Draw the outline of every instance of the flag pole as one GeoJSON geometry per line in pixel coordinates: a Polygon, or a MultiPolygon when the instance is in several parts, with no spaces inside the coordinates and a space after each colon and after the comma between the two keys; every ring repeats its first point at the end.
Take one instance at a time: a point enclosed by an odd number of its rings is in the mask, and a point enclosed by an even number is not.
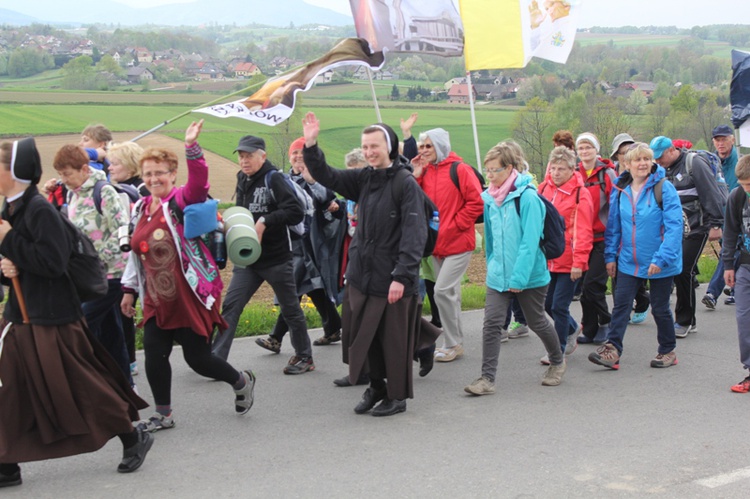
{"type": "Polygon", "coordinates": [[[383,122],[382,119],[375,91],[374,86],[372,75],[370,68],[366,66],[368,76],[372,95],[376,113],[377,121],[381,123],[383,122]]]}
{"type": "Polygon", "coordinates": [[[473,88],[471,80],[471,73],[467,69],[466,73],[468,89],[470,108],[475,149],[477,161],[476,166],[479,171],[483,173],[483,168],[480,153],[476,120],[474,104],[474,98],[472,88],[473,88]]]}

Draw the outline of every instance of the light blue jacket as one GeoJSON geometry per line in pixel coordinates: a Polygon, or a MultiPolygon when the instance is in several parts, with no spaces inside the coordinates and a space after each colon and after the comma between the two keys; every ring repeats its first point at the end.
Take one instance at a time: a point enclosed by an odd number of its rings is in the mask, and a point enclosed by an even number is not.
{"type": "Polygon", "coordinates": [[[503,201],[502,205],[498,206],[495,200],[487,191],[483,192],[487,270],[486,279],[487,287],[503,293],[511,289],[530,289],[545,286],[551,281],[547,265],[547,261],[539,245],[542,236],[545,214],[545,206],[537,194],[530,175],[523,173],[517,177],[514,188],[503,201]],[[520,218],[516,207],[515,199],[520,196],[520,218]]]}
{"type": "Polygon", "coordinates": [[[680,274],[682,270],[683,213],[680,200],[675,188],[670,181],[663,182],[662,193],[662,208],[656,201],[653,189],[656,183],[665,176],[665,170],[659,166],[648,178],[637,199],[633,199],[630,174],[626,172],[616,180],[611,194],[609,216],[605,236],[605,263],[617,262],[619,272],[642,278],[648,278],[648,268],[652,263],[660,268],[661,272],[649,277],[658,279],[680,274]]]}

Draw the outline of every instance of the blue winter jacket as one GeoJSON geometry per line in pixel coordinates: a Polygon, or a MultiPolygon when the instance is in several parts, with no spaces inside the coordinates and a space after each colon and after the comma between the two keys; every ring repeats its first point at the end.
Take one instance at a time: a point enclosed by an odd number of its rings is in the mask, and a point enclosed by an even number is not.
{"type": "Polygon", "coordinates": [[[634,201],[631,186],[632,178],[628,172],[623,173],[616,181],[610,197],[610,209],[605,236],[605,263],[617,262],[619,271],[625,274],[648,279],[648,268],[652,263],[660,268],[661,272],[649,277],[660,278],[678,275],[682,270],[683,217],[681,203],[675,187],[668,181],[662,183],[662,207],[659,206],[654,196],[653,186],[666,175],[662,167],[654,165],[656,169],[648,178],[638,198],[634,201]]]}
{"type": "Polygon", "coordinates": [[[531,289],[547,285],[551,281],[547,265],[547,261],[539,246],[542,234],[546,208],[536,193],[536,188],[532,183],[532,177],[527,174],[519,174],[512,189],[499,207],[495,200],[487,191],[483,192],[487,269],[486,286],[502,293],[511,289],[531,289]],[[515,199],[520,196],[520,218],[516,207],[515,199]]]}

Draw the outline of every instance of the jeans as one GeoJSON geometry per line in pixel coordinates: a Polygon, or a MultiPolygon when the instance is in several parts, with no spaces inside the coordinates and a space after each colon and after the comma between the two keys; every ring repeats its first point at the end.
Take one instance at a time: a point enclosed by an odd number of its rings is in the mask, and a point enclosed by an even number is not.
{"type": "Polygon", "coordinates": [[[94,336],[112,357],[130,382],[132,385],[132,378],[130,373],[129,360],[124,337],[121,319],[120,306],[122,298],[122,292],[120,279],[108,279],[108,290],[106,295],[100,298],[83,303],[82,308],[89,328],[94,336]]]}
{"type": "MultiPolygon", "coordinates": [[[[723,260],[719,257],[716,269],[710,281],[706,292],[709,293],[716,299],[720,296],[725,286],[724,276],[723,278],[724,268],[723,260]]],[[[738,268],[739,251],[735,251],[735,264],[734,266],[735,272],[738,268]]]]}
{"type": "Polygon", "coordinates": [[[311,343],[307,331],[306,319],[302,311],[297,293],[293,272],[293,264],[291,258],[287,262],[266,268],[256,269],[251,266],[243,268],[235,266],[222,309],[222,316],[228,324],[228,329],[214,336],[213,347],[213,353],[226,361],[241,313],[246,305],[263,282],[268,282],[276,295],[284,319],[290,331],[291,342],[297,356],[306,357],[312,357],[311,343]]]}
{"type": "MultiPolygon", "coordinates": [[[[650,279],[651,312],[657,327],[658,354],[665,354],[671,352],[676,347],[676,341],[673,316],[670,307],[669,302],[673,277],[667,277],[658,279],[650,279]]],[[[618,271],[617,276],[617,285],[615,293],[614,304],[607,342],[613,345],[622,354],[624,337],[630,316],[633,301],[639,289],[644,283],[645,279],[622,273],[618,271]]]]}
{"type": "MultiPolygon", "coordinates": [[[[576,332],[578,325],[570,313],[570,307],[575,291],[576,285],[575,281],[572,281],[569,273],[550,273],[551,279],[547,293],[545,305],[546,312],[552,317],[557,334],[562,350],[564,351],[568,336],[576,332]]],[[[526,317],[530,317],[527,312],[526,317]]]]}

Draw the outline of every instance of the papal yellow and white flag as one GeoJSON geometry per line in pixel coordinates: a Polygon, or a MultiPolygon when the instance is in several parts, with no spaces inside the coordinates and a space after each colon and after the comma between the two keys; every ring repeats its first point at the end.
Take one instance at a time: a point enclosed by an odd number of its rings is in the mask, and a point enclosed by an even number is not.
{"type": "Polygon", "coordinates": [[[309,90],[313,86],[316,76],[332,68],[347,65],[364,65],[376,70],[383,66],[384,60],[383,51],[373,52],[366,40],[359,38],[348,38],[341,41],[323,56],[302,66],[291,73],[274,78],[265,83],[259,90],[249,97],[233,102],[205,107],[193,111],[209,114],[221,118],[236,117],[271,126],[275,126],[290,117],[294,109],[296,92],[309,90]]]}
{"type": "Polygon", "coordinates": [[[560,63],[566,62],[574,42],[581,0],[459,0],[460,12],[464,28],[464,53],[467,70],[517,68],[524,67],[532,57],[536,57],[560,63]]]}

